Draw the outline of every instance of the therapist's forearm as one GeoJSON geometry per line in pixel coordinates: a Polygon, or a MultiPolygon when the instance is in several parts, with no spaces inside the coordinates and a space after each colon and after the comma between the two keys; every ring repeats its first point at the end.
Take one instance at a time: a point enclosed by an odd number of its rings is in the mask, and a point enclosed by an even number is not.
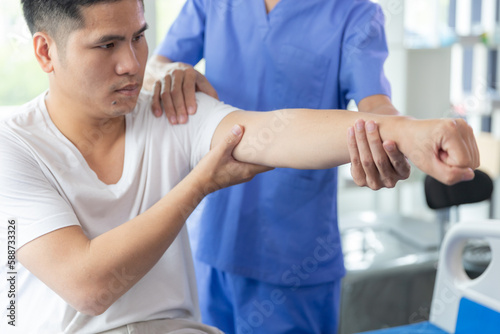
{"type": "Polygon", "coordinates": [[[373,95],[365,98],[361,100],[358,104],[358,110],[361,112],[371,113],[383,115],[400,115],[399,111],[394,107],[390,98],[386,95],[379,94],[377,95],[373,95]]]}

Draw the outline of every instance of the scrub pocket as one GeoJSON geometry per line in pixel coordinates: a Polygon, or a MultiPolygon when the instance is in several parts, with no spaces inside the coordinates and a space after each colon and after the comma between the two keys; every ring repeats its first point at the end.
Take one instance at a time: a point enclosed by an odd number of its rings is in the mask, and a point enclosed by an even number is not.
{"type": "Polygon", "coordinates": [[[310,51],[298,48],[291,45],[282,45],[279,57],[275,87],[277,100],[282,102],[278,104],[285,108],[319,108],[323,94],[324,84],[330,63],[330,59],[323,55],[316,54],[310,51]]]}

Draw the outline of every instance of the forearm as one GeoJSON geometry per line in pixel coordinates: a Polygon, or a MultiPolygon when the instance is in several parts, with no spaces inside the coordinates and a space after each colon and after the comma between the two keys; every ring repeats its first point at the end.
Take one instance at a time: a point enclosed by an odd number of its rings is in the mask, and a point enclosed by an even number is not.
{"type": "Polygon", "coordinates": [[[188,216],[210,189],[204,189],[199,177],[192,172],[151,208],[133,219],[89,241],[78,226],[60,229],[34,240],[21,248],[18,253],[20,262],[29,270],[77,310],[90,315],[97,315],[103,312],[151,270],[175,239],[188,216]]]}
{"type": "MultiPolygon", "coordinates": [[[[349,154],[347,146],[347,134],[348,128],[353,126],[357,119],[373,120],[378,123],[382,140],[390,139],[404,146],[404,139],[401,141],[401,129],[406,127],[407,118],[396,116],[385,116],[368,113],[359,113],[341,110],[320,110],[290,109],[263,113],[243,112],[239,111],[228,115],[221,125],[239,123],[246,127],[245,134],[242,140],[233,153],[237,160],[275,167],[285,167],[303,169],[318,169],[334,167],[349,162],[349,154]]],[[[215,141],[219,140],[214,136],[215,141]]]]}
{"type": "Polygon", "coordinates": [[[376,94],[378,95],[373,95],[366,97],[359,102],[357,106],[360,112],[370,113],[382,115],[399,115],[398,111],[393,105],[391,100],[389,96],[381,94],[376,94]]]}
{"type": "Polygon", "coordinates": [[[367,121],[367,126],[373,122],[377,123],[381,141],[391,140],[396,144],[398,149],[414,163],[416,167],[444,183],[449,184],[473,178],[473,170],[479,166],[479,155],[476,142],[471,127],[462,119],[416,120],[407,117],[379,115],[370,113],[359,113],[341,110],[313,110],[297,109],[262,113],[238,111],[229,114],[221,123],[217,129],[213,139],[213,144],[220,140],[220,129],[225,129],[230,124],[241,124],[246,128],[245,135],[233,154],[237,160],[273,167],[285,167],[301,169],[323,169],[337,166],[348,162],[349,158],[346,132],[360,119],[367,121]]]}
{"type": "Polygon", "coordinates": [[[186,220],[207,193],[194,177],[189,175],[153,206],[143,213],[124,224],[108,232],[101,235],[90,241],[87,253],[87,263],[101,263],[93,269],[97,273],[101,273],[99,286],[108,284],[108,280],[114,278],[109,274],[122,268],[127,268],[127,273],[134,277],[131,286],[146,274],[157,262],[174,241],[186,220]]]}

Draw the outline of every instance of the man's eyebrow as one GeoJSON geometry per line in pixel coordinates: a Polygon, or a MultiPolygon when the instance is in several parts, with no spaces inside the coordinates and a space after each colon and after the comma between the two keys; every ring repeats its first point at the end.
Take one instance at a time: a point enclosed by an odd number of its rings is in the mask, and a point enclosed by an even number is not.
{"type": "Polygon", "coordinates": [[[139,35],[146,31],[149,27],[150,26],[146,23],[145,23],[142,28],[137,31],[134,35],[135,36],[139,35]]]}
{"type": "MultiPolygon", "coordinates": [[[[101,37],[94,42],[96,44],[104,44],[113,41],[123,41],[126,39],[125,36],[121,35],[105,35],[101,37]]],[[[135,32],[133,36],[135,36],[139,35],[149,28],[148,24],[144,24],[144,26],[136,32],[135,32]]]]}

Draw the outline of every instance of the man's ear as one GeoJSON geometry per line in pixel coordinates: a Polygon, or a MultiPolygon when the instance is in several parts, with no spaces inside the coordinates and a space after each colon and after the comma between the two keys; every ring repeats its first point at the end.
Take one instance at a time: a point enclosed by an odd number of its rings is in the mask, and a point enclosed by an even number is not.
{"type": "Polygon", "coordinates": [[[47,34],[43,32],[38,32],[34,34],[33,41],[35,56],[43,71],[47,73],[51,73],[54,69],[54,61],[53,57],[56,51],[56,44],[54,40],[47,34]]]}

